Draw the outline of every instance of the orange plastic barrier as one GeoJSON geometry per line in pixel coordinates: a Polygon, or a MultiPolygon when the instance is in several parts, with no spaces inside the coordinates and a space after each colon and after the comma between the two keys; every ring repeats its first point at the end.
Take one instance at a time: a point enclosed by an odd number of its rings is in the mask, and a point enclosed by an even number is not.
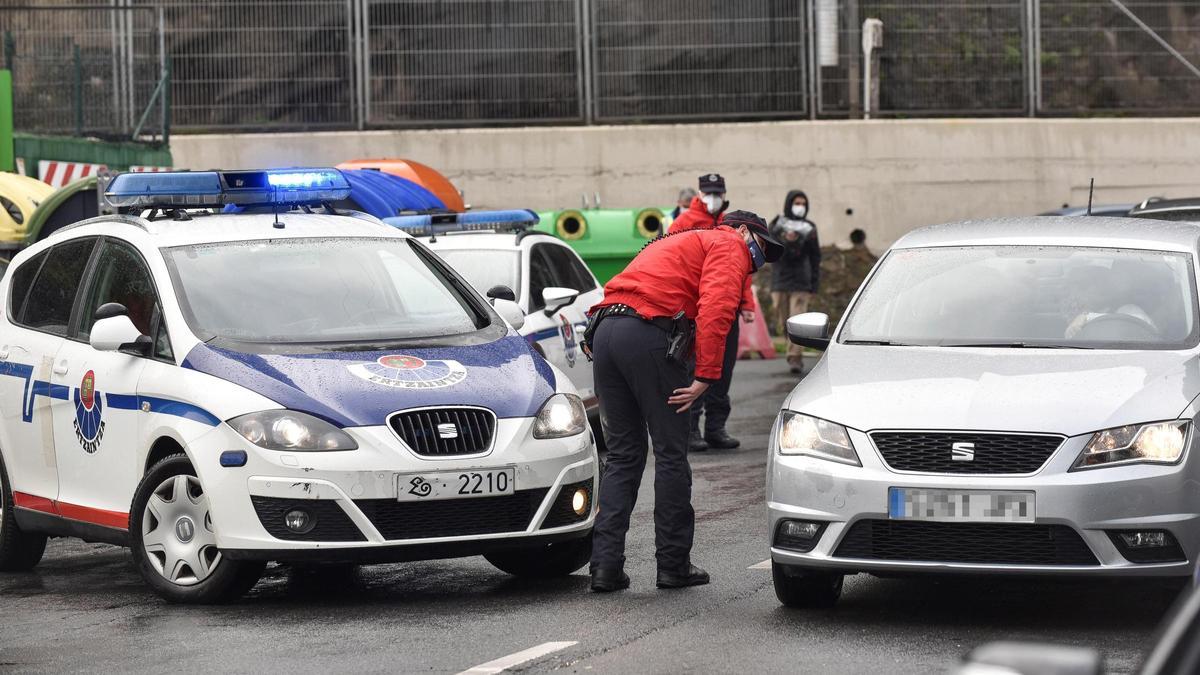
{"type": "Polygon", "coordinates": [[[777,355],[773,340],[770,335],[762,311],[757,311],[753,322],[746,323],[743,319],[740,327],[738,359],[746,358],[753,353],[758,353],[762,359],[774,359],[777,355]]]}
{"type": "Polygon", "coordinates": [[[399,159],[358,159],[337,164],[337,169],[376,169],[414,182],[430,191],[444,203],[447,209],[457,212],[465,212],[465,205],[458,190],[449,179],[436,170],[428,166],[411,160],[399,159]]]}

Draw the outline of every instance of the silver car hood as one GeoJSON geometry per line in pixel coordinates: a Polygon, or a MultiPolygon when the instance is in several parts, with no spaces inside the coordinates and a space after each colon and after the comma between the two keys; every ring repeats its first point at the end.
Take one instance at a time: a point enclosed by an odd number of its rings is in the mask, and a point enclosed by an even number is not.
{"type": "Polygon", "coordinates": [[[1076,435],[1125,424],[1176,418],[1200,392],[1200,360],[1194,352],[1061,350],[864,346],[834,345],[785,402],[786,407],[864,431],[884,429],[956,429],[1043,432],[1076,435]]]}

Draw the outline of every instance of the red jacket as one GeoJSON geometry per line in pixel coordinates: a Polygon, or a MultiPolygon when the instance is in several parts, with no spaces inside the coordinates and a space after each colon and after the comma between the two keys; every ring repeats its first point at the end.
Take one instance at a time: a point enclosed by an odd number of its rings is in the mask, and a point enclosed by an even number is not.
{"type": "Polygon", "coordinates": [[[695,345],[696,379],[715,383],[721,377],[726,338],[736,314],[743,282],[751,274],[752,266],[749,251],[742,237],[730,228],[713,228],[676,233],[647,245],[624,270],[606,284],[604,302],[592,308],[589,313],[607,305],[624,304],[633,308],[644,318],[672,317],[681,311],[697,322],[695,345]]]}
{"type": "MultiPolygon", "coordinates": [[[[723,224],[723,212],[715,217],[709,213],[706,207],[699,197],[693,197],[688,209],[680,213],[678,217],[673,220],[669,227],[669,233],[673,234],[694,229],[710,229],[723,224]]],[[[757,307],[756,301],[750,277],[748,275],[744,284],[739,310],[755,311],[757,307]]]]}

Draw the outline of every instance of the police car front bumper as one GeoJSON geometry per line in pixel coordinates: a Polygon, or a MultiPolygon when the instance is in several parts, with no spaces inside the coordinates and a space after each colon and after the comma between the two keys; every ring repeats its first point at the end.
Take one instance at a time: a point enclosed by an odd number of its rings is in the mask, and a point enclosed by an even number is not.
{"type": "Polygon", "coordinates": [[[230,558],[293,561],[385,562],[475,555],[498,549],[522,548],[587,536],[595,520],[599,462],[590,432],[562,439],[541,440],[532,438],[532,418],[498,420],[493,450],[482,456],[432,458],[415,455],[386,426],[345,429],[358,441],[358,450],[341,452],[282,453],[251,446],[225,424],[204,437],[194,462],[209,497],[219,549],[230,558]],[[511,495],[399,502],[400,477],[416,474],[488,471],[510,467],[515,478],[511,495]],[[297,533],[284,528],[284,516],[297,509],[305,510],[316,523],[309,532],[297,533]],[[244,450],[248,458],[244,467],[222,467],[217,459],[223,450],[244,450]],[[573,509],[572,498],[582,488],[588,497],[582,514],[573,509]]]}

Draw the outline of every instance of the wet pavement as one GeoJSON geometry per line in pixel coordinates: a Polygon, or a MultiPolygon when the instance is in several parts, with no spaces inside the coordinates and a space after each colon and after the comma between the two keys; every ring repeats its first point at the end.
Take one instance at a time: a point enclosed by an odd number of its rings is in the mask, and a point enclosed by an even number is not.
{"type": "Polygon", "coordinates": [[[238,603],[214,607],[173,606],[162,602],[143,585],[123,549],[68,540],[52,541],[42,564],[32,574],[0,575],[0,672],[411,672],[456,673],[533,648],[511,670],[579,672],[943,672],[974,645],[993,640],[1036,640],[1100,648],[1114,673],[1133,671],[1177,591],[1157,583],[1104,583],[1001,579],[893,580],[861,575],[848,579],[842,601],[834,610],[786,611],[775,599],[768,570],[750,568],[768,557],[764,499],[765,451],[770,424],[794,380],[779,361],[740,362],[735,383],[735,412],[729,428],[744,441],[741,450],[694,454],[694,500],[698,518],[694,559],[713,574],[711,586],[666,592],[654,588],[652,480],[644,483],[628,544],[630,591],[602,596],[588,594],[586,570],[556,582],[522,582],[497,571],[480,558],[355,568],[296,569],[272,565],[257,587],[238,603]]]}

